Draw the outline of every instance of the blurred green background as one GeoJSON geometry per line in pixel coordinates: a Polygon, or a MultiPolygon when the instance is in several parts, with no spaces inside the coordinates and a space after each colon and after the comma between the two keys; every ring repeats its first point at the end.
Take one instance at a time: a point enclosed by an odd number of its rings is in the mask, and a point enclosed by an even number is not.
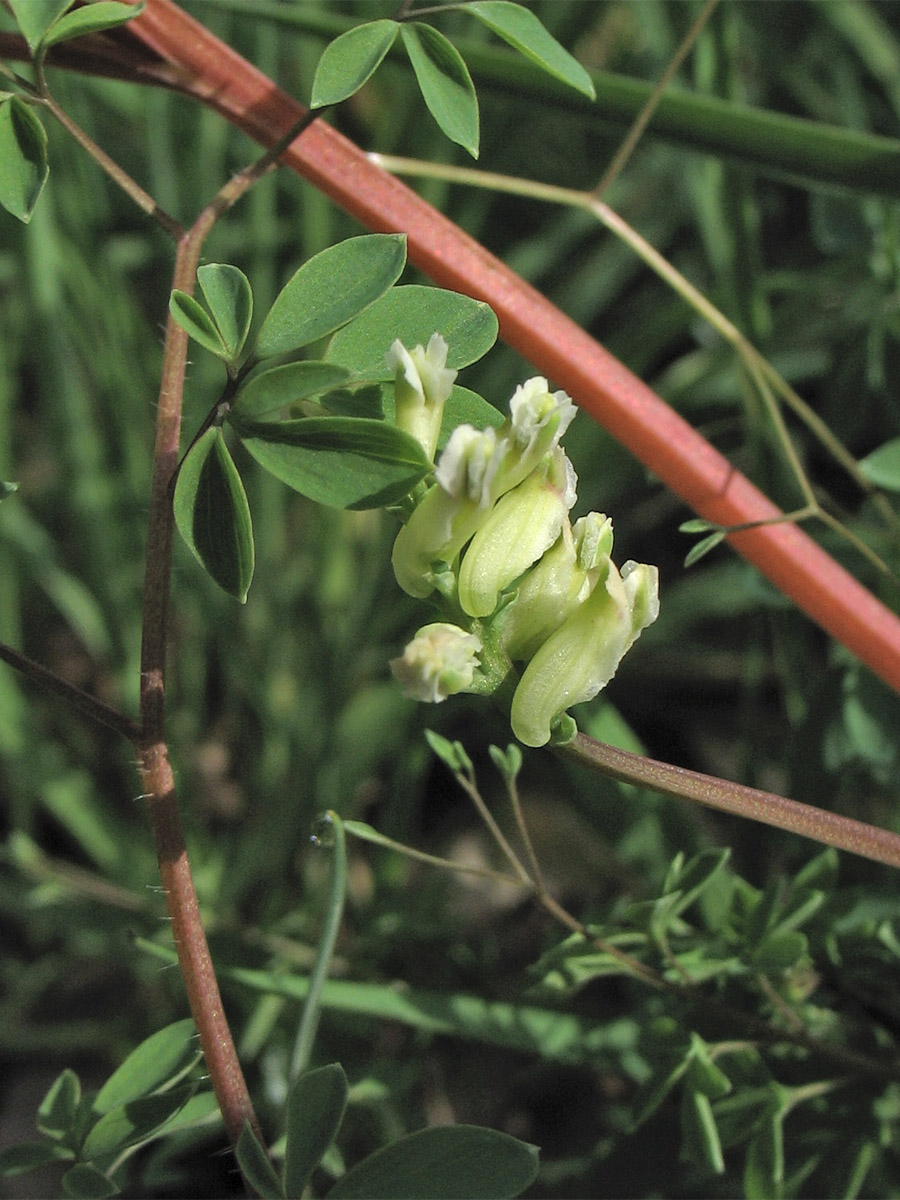
{"type": "MultiPolygon", "coordinates": [[[[291,974],[309,969],[321,920],[329,863],[309,847],[312,820],[326,807],[428,851],[482,861],[493,855],[466,800],[422,740],[424,726],[465,743],[489,801],[503,802],[486,746],[511,740],[504,719],[471,696],[428,709],[402,699],[386,665],[426,616],[391,578],[391,517],[321,510],[265,475],[237,449],[257,535],[257,572],[246,608],[217,591],[182,545],[176,545],[170,627],[169,732],[196,879],[217,962],[291,974]]],[[[136,712],[144,542],[155,402],[173,252],[163,237],[49,121],[51,179],[28,229],[0,212],[0,476],[21,485],[0,507],[0,638],[115,706],[136,712]]],[[[618,557],[660,564],[662,610],[602,697],[578,714],[582,727],[604,739],[898,830],[898,700],[725,548],[685,572],[687,509],[584,415],[565,439],[579,475],[580,508],[611,513],[618,557]]],[[[135,936],[167,944],[156,870],[130,748],[0,665],[0,1079],[0,1143],[30,1137],[39,1096],[66,1064],[96,1084],[138,1040],[186,1011],[180,978],[135,945],[135,936]]],[[[749,335],[857,457],[898,433],[900,196],[789,177],[779,162],[750,164],[650,130],[606,199],[749,335]]],[[[630,1022],[628,1036],[580,1062],[430,1033],[352,1011],[325,1012],[316,1061],[341,1060],[357,1090],[343,1150],[348,1161],[397,1132],[448,1119],[487,1123],[544,1146],[545,1168],[533,1196],[742,1195],[739,1165],[714,1178],[677,1159],[677,1113],[664,1114],[654,1136],[624,1136],[640,1065],[635,1030],[663,1010],[639,985],[613,979],[567,1003],[593,1022],[630,1022]]],[[[584,325],[785,507],[799,500],[768,420],[725,345],[679,299],[586,214],[431,181],[422,194],[584,325]]],[[[894,139],[900,114],[900,6],[896,3],[723,2],[678,77],[677,88],[894,139]]],[[[817,848],[789,835],[610,784],[529,751],[520,783],[536,846],[552,887],[582,920],[607,920],[624,902],[656,895],[673,854],[730,845],[733,868],[756,887],[807,862],[817,848]]],[[[562,934],[520,896],[446,876],[357,843],[336,974],[343,979],[519,1002],[529,997],[527,967],[562,934]]],[[[50,86],[69,112],[183,223],[256,151],[247,139],[192,102],[160,91],[53,71],[50,86]]],[[[483,168],[586,189],[602,175],[626,128],[618,116],[529,95],[479,74],[483,168]]],[[[259,315],[304,258],[361,229],[295,175],[269,175],[211,234],[204,258],[238,265],[251,279],[259,315]]],[[[530,6],[588,68],[655,81],[700,10],[695,3],[545,0],[530,6]]],[[[364,19],[391,14],[385,3],[195,3],[184,6],[299,99],[306,100],[323,39],[303,27],[319,15],[364,19]]],[[[361,147],[468,166],[432,123],[404,62],[392,60],[333,119],[361,147]]],[[[265,1123],[276,1113],[298,1013],[297,1004],[225,981],[237,1042],[265,1123]]],[[[216,1196],[236,1187],[211,1140],[156,1152],[134,1194],[216,1196]]],[[[856,491],[805,432],[790,424],[815,486],[894,566],[899,558],[856,491]]],[[[896,875],[843,855],[839,883],[872,923],[898,919],[896,875]]],[[[459,380],[502,407],[531,367],[501,345],[459,380]]],[[[184,435],[192,435],[220,387],[217,362],[192,347],[184,435]]],[[[822,542],[893,608],[899,593],[830,534],[822,542]]],[[[456,13],[440,24],[448,35],[504,53],[475,23],[456,13]]],[[[895,1164],[870,1177],[867,1194],[900,1195],[895,1164]]],[[[2,1185],[8,1195],[46,1194],[27,1178],[2,1185]]],[[[898,979],[889,953],[880,980],[898,979]]]]}

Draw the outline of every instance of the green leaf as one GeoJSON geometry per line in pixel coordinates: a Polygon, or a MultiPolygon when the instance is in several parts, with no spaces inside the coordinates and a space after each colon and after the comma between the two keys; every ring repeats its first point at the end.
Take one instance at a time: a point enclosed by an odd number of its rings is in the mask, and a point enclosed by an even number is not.
{"type": "Polygon", "coordinates": [[[720,849],[710,848],[697,853],[686,865],[682,865],[682,856],[677,856],[670,869],[665,881],[663,891],[667,893],[679,892],[679,896],[673,912],[679,915],[692,905],[712,883],[724,868],[730,856],[729,848],[720,849]]]}
{"type": "Polygon", "coordinates": [[[267,470],[289,486],[318,503],[347,508],[373,508],[399,502],[432,467],[418,443],[407,434],[384,422],[362,418],[324,417],[272,423],[234,421],[234,426],[249,453],[267,470]]]}
{"type": "Polygon", "coordinates": [[[144,3],[132,5],[111,0],[101,0],[71,12],[56,21],[42,40],[42,49],[73,38],[110,29],[125,23],[143,11],[144,3]]]}
{"type": "Polygon", "coordinates": [[[731,1092],[732,1085],[729,1079],[713,1060],[707,1045],[700,1036],[691,1032],[691,1059],[686,1076],[686,1086],[694,1091],[701,1092],[711,1100],[720,1099],[731,1092]]]}
{"type": "Polygon", "coordinates": [[[236,1156],[243,1175],[258,1195],[265,1200],[283,1200],[286,1194],[265,1150],[255,1135],[249,1123],[246,1121],[235,1149],[236,1156]]]}
{"type": "Polygon", "coordinates": [[[165,1092],[137,1099],[108,1111],[93,1125],[83,1143],[82,1154],[85,1159],[97,1159],[112,1154],[117,1154],[127,1147],[146,1140],[159,1130],[180,1110],[191,1097],[195,1089],[189,1085],[165,1092]]]}
{"type": "Polygon", "coordinates": [[[448,39],[431,27],[419,22],[402,25],[401,35],[427,107],[441,129],[450,140],[463,146],[474,158],[478,158],[479,140],[479,117],[477,97],[468,71],[459,53],[448,39]]]}
{"type": "Polygon", "coordinates": [[[499,771],[508,782],[513,782],[521,770],[523,759],[521,748],[516,743],[510,743],[505,752],[495,745],[489,745],[488,749],[493,762],[499,771]]]}
{"type": "Polygon", "coordinates": [[[0,480],[0,501],[4,500],[18,491],[19,484],[16,482],[9,482],[0,480]]]}
{"type": "Polygon", "coordinates": [[[426,741],[432,750],[453,772],[457,772],[472,768],[471,760],[460,742],[456,741],[452,742],[443,736],[429,729],[425,729],[424,733],[426,741]]]}
{"type": "Polygon", "coordinates": [[[250,510],[240,477],[219,429],[211,428],[202,435],[187,455],[178,476],[174,498],[174,515],[180,533],[192,551],[217,584],[241,602],[245,602],[254,571],[254,546],[250,510]]]}
{"type": "Polygon", "coordinates": [[[705,1163],[708,1169],[717,1174],[723,1174],[725,1170],[723,1153],[709,1097],[703,1093],[686,1089],[682,1095],[681,1112],[682,1145],[680,1158],[693,1164],[705,1163]]]}
{"type": "Polygon", "coordinates": [[[399,338],[409,349],[418,344],[426,346],[433,333],[438,332],[448,344],[447,367],[458,370],[481,358],[496,342],[499,322],[488,304],[455,292],[421,285],[395,286],[354,320],[334,335],[324,356],[327,361],[343,365],[356,375],[367,379],[388,381],[394,377],[395,370],[385,364],[386,355],[394,340],[399,338]]]}
{"type": "Polygon", "coordinates": [[[900,438],[895,438],[883,444],[859,462],[858,466],[861,472],[873,485],[892,491],[900,491],[900,438]]]}
{"type": "Polygon", "coordinates": [[[75,0],[9,0],[9,4],[18,25],[33,53],[47,31],[53,24],[72,4],[75,0]]]}
{"type": "Polygon", "coordinates": [[[300,361],[269,369],[252,376],[239,388],[232,410],[243,418],[257,419],[295,404],[305,399],[340,387],[352,377],[346,368],[332,363],[317,361],[300,361]]]}
{"type": "Polygon", "coordinates": [[[44,1097],[38,1109],[36,1124],[39,1131],[55,1141],[61,1141],[67,1138],[74,1128],[81,1096],[81,1086],[79,1078],[72,1070],[67,1068],[56,1079],[44,1097]]]}
{"type": "Polygon", "coordinates": [[[374,73],[395,41],[400,25],[392,20],[377,20],[349,30],[326,47],[317,66],[312,88],[310,107],[314,109],[343,101],[360,89],[374,73]]]}
{"type": "Polygon", "coordinates": [[[297,1079],[288,1098],[287,1111],[285,1164],[284,1168],[285,1190],[288,1196],[301,1196],[310,1175],[334,1140],[342,1122],[348,1099],[348,1086],[346,1077],[340,1065],[336,1063],[303,1074],[297,1079]]]}
{"type": "Polygon", "coordinates": [[[102,1200],[119,1194],[120,1188],[95,1166],[87,1163],[77,1163],[62,1178],[63,1194],[76,1200],[102,1200]]]}
{"type": "Polygon", "coordinates": [[[790,969],[802,957],[807,953],[808,946],[807,939],[802,933],[788,930],[770,935],[754,950],[752,957],[754,967],[763,972],[776,973],[790,969]]]}
{"type": "Polygon", "coordinates": [[[504,415],[484,398],[469,389],[454,385],[450,395],[445,404],[437,449],[443,449],[455,428],[461,424],[469,424],[478,429],[483,429],[489,426],[498,427],[504,423],[504,415]]]}
{"type": "Polygon", "coordinates": [[[596,96],[594,85],[587,72],[546,29],[535,14],[523,6],[503,0],[477,0],[466,5],[464,11],[474,16],[506,42],[548,73],[592,99],[596,96]]]}
{"type": "Polygon", "coordinates": [[[329,1200],[375,1200],[380,1197],[401,1200],[493,1200],[517,1196],[533,1182],[538,1172],[538,1149],[500,1132],[477,1126],[459,1125],[428,1128],[402,1138],[369,1156],[345,1175],[328,1193],[329,1200]]]}
{"type": "Polygon", "coordinates": [[[12,97],[0,104],[0,205],[24,223],[28,223],[49,174],[47,155],[47,136],[42,124],[30,107],[17,97],[12,97]]]}
{"type": "Polygon", "coordinates": [[[4,1148],[0,1153],[0,1178],[14,1178],[59,1161],[74,1158],[74,1152],[51,1142],[43,1141],[35,1143],[24,1143],[4,1148]]]}
{"type": "Polygon", "coordinates": [[[386,292],[399,278],[406,261],[406,235],[373,234],[346,239],[314,256],[298,269],[279,294],[266,317],[257,342],[255,353],[260,359],[298,349],[333,332],[356,316],[386,292]]]}
{"type": "Polygon", "coordinates": [[[252,318],[253,302],[251,286],[246,276],[236,267],[226,264],[208,264],[198,268],[197,279],[221,339],[232,362],[238,357],[248,334],[252,318]]]}
{"type": "Polygon", "coordinates": [[[153,1034],[135,1048],[109,1078],[93,1101],[92,1108],[98,1114],[104,1114],[115,1108],[155,1091],[192,1066],[201,1056],[196,1037],[196,1029],[192,1019],[184,1019],[169,1025],[153,1034]]]}
{"type": "Polygon", "coordinates": [[[691,566],[704,557],[720,544],[724,539],[726,535],[725,531],[721,529],[702,539],[689,551],[684,560],[684,567],[686,568],[691,566]]]}
{"type": "Polygon", "coordinates": [[[176,323],[201,345],[222,359],[227,359],[229,355],[223,339],[211,317],[195,298],[175,288],[170,297],[169,310],[176,323]]]}
{"type": "Polygon", "coordinates": [[[745,1161],[743,1182],[745,1197],[749,1200],[779,1200],[784,1193],[783,1108],[779,1107],[767,1113],[749,1144],[745,1161]]]}

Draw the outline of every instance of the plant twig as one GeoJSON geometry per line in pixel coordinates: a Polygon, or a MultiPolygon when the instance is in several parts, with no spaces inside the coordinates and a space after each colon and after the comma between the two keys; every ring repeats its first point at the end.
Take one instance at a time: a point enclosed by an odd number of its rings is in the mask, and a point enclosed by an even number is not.
{"type": "Polygon", "coordinates": [[[0,658],[47,690],[82,710],[94,720],[113,730],[134,743],[141,737],[141,726],[129,717],[63,679],[58,675],[5,644],[0,642],[0,658]]]}
{"type": "Polygon", "coordinates": [[[644,757],[595,740],[580,732],[572,742],[558,751],[564,756],[614,779],[651,789],[662,794],[693,801],[721,811],[748,818],[848,851],[892,867],[900,867],[900,835],[871,825],[771,793],[644,757]]]}
{"type": "Polygon", "coordinates": [[[706,0],[704,7],[694,22],[664,71],[654,85],[651,92],[631,126],[607,169],[593,191],[593,195],[600,199],[621,172],[632,154],[657,108],[667,88],[718,4],[720,0],[706,0]]]}

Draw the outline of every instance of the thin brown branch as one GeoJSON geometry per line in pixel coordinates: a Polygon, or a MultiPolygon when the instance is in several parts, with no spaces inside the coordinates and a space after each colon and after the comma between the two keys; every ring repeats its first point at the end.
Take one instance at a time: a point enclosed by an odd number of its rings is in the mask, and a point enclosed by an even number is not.
{"type": "Polygon", "coordinates": [[[68,682],[53,672],[8,646],[0,642],[0,658],[46,690],[62,698],[84,712],[94,720],[133,742],[137,742],[141,735],[141,726],[129,717],[68,682]]]}
{"type": "Polygon", "coordinates": [[[560,753],[609,777],[760,822],[848,851],[892,867],[900,867],[900,835],[875,826],[771,793],[644,757],[595,740],[580,732],[571,744],[561,748],[560,753]]]}

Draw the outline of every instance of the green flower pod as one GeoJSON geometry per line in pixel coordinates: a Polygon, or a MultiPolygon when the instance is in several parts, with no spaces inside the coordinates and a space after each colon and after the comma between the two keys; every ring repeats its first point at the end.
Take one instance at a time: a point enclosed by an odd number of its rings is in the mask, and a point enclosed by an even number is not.
{"type": "Polygon", "coordinates": [[[411,352],[398,339],[393,342],[386,357],[387,365],[396,371],[394,388],[395,400],[395,424],[419,442],[430,460],[434,457],[442,422],[444,405],[451,392],[457,372],[446,367],[448,344],[437,332],[429,339],[427,350],[418,344],[411,352]]]}
{"type": "Polygon", "coordinates": [[[625,652],[641,632],[658,615],[657,568],[629,563],[625,580],[611,561],[604,581],[596,586],[591,594],[542,645],[528,664],[516,689],[511,708],[511,724],[516,737],[527,746],[542,746],[549,741],[553,725],[567,708],[593,698],[612,678],[625,652]]]}
{"type": "Polygon", "coordinates": [[[401,656],[392,660],[390,664],[392,672],[408,697],[421,701],[439,703],[449,696],[465,690],[471,685],[479,663],[478,655],[482,649],[482,642],[478,637],[453,624],[438,622],[420,628],[401,656]]]}
{"type": "Polygon", "coordinates": [[[561,449],[557,449],[521,483],[498,500],[475,534],[462,560],[458,583],[460,605],[469,616],[484,617],[489,615],[497,608],[500,593],[520,576],[556,542],[567,519],[567,514],[576,499],[576,477],[570,462],[561,449]]]}

